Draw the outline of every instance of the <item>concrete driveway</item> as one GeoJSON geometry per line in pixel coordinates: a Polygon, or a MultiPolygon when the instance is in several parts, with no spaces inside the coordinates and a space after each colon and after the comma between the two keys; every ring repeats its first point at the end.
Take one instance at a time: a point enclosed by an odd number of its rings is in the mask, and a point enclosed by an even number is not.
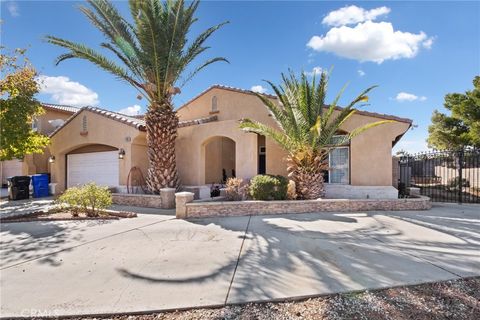
{"type": "Polygon", "coordinates": [[[168,215],[141,214],[138,218],[104,222],[54,222],[6,223],[1,226],[1,316],[49,316],[136,312],[161,310],[300,297],[372,288],[378,288],[480,275],[480,206],[468,205],[437,205],[431,211],[413,212],[383,212],[329,213],[223,218],[183,221],[168,215]]]}

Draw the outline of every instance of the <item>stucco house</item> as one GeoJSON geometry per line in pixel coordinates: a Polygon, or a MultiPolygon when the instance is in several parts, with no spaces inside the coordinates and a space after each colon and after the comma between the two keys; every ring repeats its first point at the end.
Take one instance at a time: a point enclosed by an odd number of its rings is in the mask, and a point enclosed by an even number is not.
{"type": "MultiPolygon", "coordinates": [[[[253,133],[246,133],[239,129],[239,120],[246,118],[254,119],[270,125],[277,125],[265,105],[250,91],[215,84],[179,108],[177,112],[180,121],[176,148],[179,175],[184,186],[209,186],[231,176],[250,178],[260,173],[286,175],[285,152],[269,139],[253,133]]],[[[91,181],[115,187],[121,192],[125,192],[133,168],[146,176],[148,166],[145,123],[142,116],[132,117],[93,107],[84,107],[72,114],[65,122],[50,133],[51,144],[44,158],[58,193],[71,186],[91,181]]],[[[392,185],[392,148],[411,126],[411,120],[388,115],[359,111],[343,125],[341,134],[362,125],[384,119],[395,121],[374,128],[353,139],[349,144],[333,150],[329,157],[330,171],[326,174],[327,186],[327,197],[378,198],[397,198],[397,191],[392,185]]],[[[274,100],[275,96],[267,96],[274,100]]]]}
{"type": "MultiPolygon", "coordinates": [[[[43,154],[33,154],[25,156],[25,158],[20,160],[16,159],[5,161],[0,161],[0,182],[3,186],[7,183],[6,178],[11,176],[26,175],[31,175],[37,173],[45,173],[49,171],[48,163],[48,159],[50,156],[49,148],[47,147],[43,154]]],[[[77,107],[42,103],[42,106],[45,112],[36,118],[32,124],[33,130],[45,135],[49,135],[58,127],[74,114],[81,109],[77,107]]]]}

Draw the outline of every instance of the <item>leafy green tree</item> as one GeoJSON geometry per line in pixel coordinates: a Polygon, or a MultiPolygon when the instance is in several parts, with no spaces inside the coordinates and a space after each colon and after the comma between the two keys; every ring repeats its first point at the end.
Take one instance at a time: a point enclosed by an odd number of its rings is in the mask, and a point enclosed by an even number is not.
{"type": "Polygon", "coordinates": [[[329,168],[327,158],[330,151],[334,148],[346,143],[351,139],[367,129],[392,121],[378,121],[358,128],[340,138],[337,136],[341,127],[356,111],[355,106],[359,103],[368,101],[367,93],[371,91],[374,87],[366,89],[343,109],[338,109],[337,104],[343,91],[343,89],[329,106],[324,105],[327,92],[328,77],[326,72],[322,73],[318,82],[314,76],[311,82],[303,72],[299,80],[291,71],[289,75],[282,74],[283,84],[279,86],[269,83],[278,99],[278,103],[261,94],[257,94],[272,114],[278,123],[279,129],[248,119],[243,120],[240,126],[244,130],[264,135],[270,138],[287,151],[287,169],[289,178],[295,182],[298,197],[304,199],[317,199],[324,195],[323,172],[329,168]]]}
{"type": "Polygon", "coordinates": [[[17,49],[11,54],[6,53],[2,46],[0,57],[0,68],[2,76],[0,80],[0,160],[9,160],[15,158],[23,158],[25,155],[35,153],[42,153],[45,147],[49,142],[49,138],[32,130],[32,120],[44,112],[40,104],[34,97],[39,91],[38,83],[35,81],[36,72],[25,56],[25,49],[17,49]]]}
{"type": "Polygon", "coordinates": [[[145,118],[146,123],[149,164],[147,179],[147,185],[152,192],[157,193],[164,187],[179,187],[179,179],[176,165],[175,142],[177,136],[178,120],[172,101],[174,95],[181,91],[176,85],[182,86],[206,66],[219,61],[228,61],[222,57],[212,58],[194,67],[190,74],[185,74],[188,66],[201,54],[210,47],[204,45],[211,35],[226,23],[222,23],[207,29],[195,38],[189,39],[192,24],[197,21],[195,14],[199,4],[198,0],[186,3],[182,0],[130,0],[129,4],[132,23],[120,14],[113,4],[107,0],[89,0],[90,7],[80,6],[80,10],[97,29],[105,36],[106,41],[99,45],[117,59],[111,59],[98,51],[83,44],[51,36],[45,38],[50,43],[68,49],[67,53],[61,55],[57,58],[56,63],[72,58],[77,58],[87,60],[138,90],[140,94],[148,100],[149,104],[145,118]]]}
{"type": "Polygon", "coordinates": [[[474,89],[463,93],[453,93],[445,95],[444,103],[444,107],[451,112],[450,116],[435,110],[432,116],[432,124],[428,127],[429,135],[427,140],[429,147],[443,150],[448,149],[459,149],[466,146],[473,147],[480,147],[480,76],[476,76],[473,81],[474,89]]]}

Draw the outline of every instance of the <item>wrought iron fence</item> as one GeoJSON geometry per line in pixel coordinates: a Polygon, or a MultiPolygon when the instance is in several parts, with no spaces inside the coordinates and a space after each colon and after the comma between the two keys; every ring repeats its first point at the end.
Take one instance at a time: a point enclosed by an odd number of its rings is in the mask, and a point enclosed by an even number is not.
{"type": "Polygon", "coordinates": [[[419,153],[414,155],[408,155],[399,157],[399,185],[398,185],[400,196],[405,195],[405,189],[409,187],[416,187],[420,188],[420,193],[430,197],[432,201],[447,202],[470,203],[480,203],[480,149],[465,149],[458,151],[435,151],[419,153]]]}

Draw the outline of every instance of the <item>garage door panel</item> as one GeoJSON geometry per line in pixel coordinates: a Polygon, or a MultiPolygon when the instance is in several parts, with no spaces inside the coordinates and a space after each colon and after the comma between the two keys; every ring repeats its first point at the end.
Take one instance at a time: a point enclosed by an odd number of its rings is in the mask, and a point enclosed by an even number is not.
{"type": "Polygon", "coordinates": [[[99,185],[108,186],[119,186],[119,166],[118,151],[109,151],[107,152],[100,152],[76,154],[67,155],[67,186],[69,187],[77,185],[82,185],[87,183],[94,182],[99,185]]]}

